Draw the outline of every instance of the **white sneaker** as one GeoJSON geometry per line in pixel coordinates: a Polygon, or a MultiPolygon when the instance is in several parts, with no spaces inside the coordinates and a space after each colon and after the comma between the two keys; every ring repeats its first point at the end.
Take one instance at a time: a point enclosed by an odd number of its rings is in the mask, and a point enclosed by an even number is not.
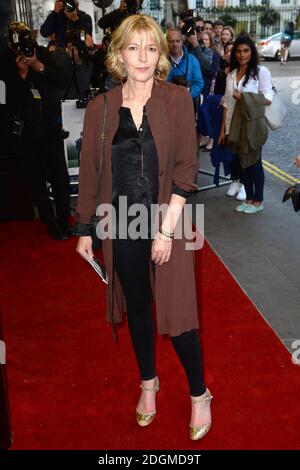
{"type": "Polygon", "coordinates": [[[246,194],[245,189],[243,184],[240,184],[240,188],[238,193],[236,197],[237,200],[241,201],[245,201],[246,199],[246,194]]]}
{"type": "Polygon", "coordinates": [[[226,194],[227,194],[227,196],[233,197],[237,195],[239,193],[240,189],[240,183],[237,181],[233,181],[230,185],[228,190],[226,194]]]}

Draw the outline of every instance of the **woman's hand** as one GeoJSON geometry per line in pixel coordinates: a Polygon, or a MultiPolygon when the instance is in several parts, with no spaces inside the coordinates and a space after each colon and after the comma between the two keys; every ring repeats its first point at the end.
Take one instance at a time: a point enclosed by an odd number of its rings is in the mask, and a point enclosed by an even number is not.
{"type": "Polygon", "coordinates": [[[235,91],[233,92],[233,96],[236,100],[240,101],[238,100],[241,100],[241,93],[237,91],[235,91]]]}
{"type": "Polygon", "coordinates": [[[92,237],[90,236],[80,236],[76,248],[77,253],[79,253],[83,258],[84,256],[84,254],[88,254],[90,257],[94,257],[94,254],[92,250],[92,237]]]}
{"type": "Polygon", "coordinates": [[[158,236],[156,236],[152,244],[151,258],[153,262],[159,266],[169,261],[171,255],[172,245],[172,239],[168,239],[164,240],[158,236]]]}

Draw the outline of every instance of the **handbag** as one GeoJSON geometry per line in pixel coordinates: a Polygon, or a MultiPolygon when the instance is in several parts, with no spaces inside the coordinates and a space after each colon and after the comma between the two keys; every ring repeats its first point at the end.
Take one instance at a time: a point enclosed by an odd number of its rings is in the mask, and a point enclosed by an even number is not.
{"type": "MultiPolygon", "coordinates": [[[[98,173],[97,184],[97,192],[96,207],[96,211],[100,201],[100,185],[102,170],[104,151],[105,136],[107,117],[107,97],[106,93],[103,93],[104,101],[104,110],[103,123],[101,137],[100,156],[98,173]]],[[[90,229],[92,240],[92,247],[93,251],[101,248],[102,244],[101,240],[97,234],[97,226],[101,218],[95,214],[91,217],[90,224],[90,229]]]]}
{"type": "Polygon", "coordinates": [[[273,130],[279,129],[282,125],[284,119],[288,111],[286,106],[282,100],[276,88],[273,86],[274,95],[272,101],[270,105],[265,106],[265,115],[267,122],[268,127],[273,130]]]}
{"type": "Polygon", "coordinates": [[[284,194],[282,202],[286,202],[288,199],[292,198],[293,208],[294,206],[294,211],[297,212],[300,210],[300,184],[298,183],[286,189],[285,193],[284,194]]]}

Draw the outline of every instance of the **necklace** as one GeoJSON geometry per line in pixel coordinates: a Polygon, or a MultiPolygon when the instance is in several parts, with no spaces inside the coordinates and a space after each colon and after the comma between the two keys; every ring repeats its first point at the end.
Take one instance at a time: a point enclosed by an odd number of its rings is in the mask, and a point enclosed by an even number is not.
{"type": "MultiPolygon", "coordinates": [[[[143,144],[141,141],[141,174],[142,175],[138,176],[138,186],[140,187],[145,186],[148,182],[148,177],[144,175],[144,157],[143,144]]],[[[144,122],[142,122],[138,129],[139,134],[140,136],[140,133],[143,129],[141,127],[143,123],[144,122]]]]}

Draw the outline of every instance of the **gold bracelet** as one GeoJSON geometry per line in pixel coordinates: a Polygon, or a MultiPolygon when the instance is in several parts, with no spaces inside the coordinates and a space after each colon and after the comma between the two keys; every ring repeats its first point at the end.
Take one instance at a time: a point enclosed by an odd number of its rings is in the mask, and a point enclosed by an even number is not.
{"type": "Polygon", "coordinates": [[[164,230],[160,224],[159,229],[159,233],[160,233],[166,237],[169,238],[173,239],[174,237],[174,233],[170,233],[164,230]]]}

